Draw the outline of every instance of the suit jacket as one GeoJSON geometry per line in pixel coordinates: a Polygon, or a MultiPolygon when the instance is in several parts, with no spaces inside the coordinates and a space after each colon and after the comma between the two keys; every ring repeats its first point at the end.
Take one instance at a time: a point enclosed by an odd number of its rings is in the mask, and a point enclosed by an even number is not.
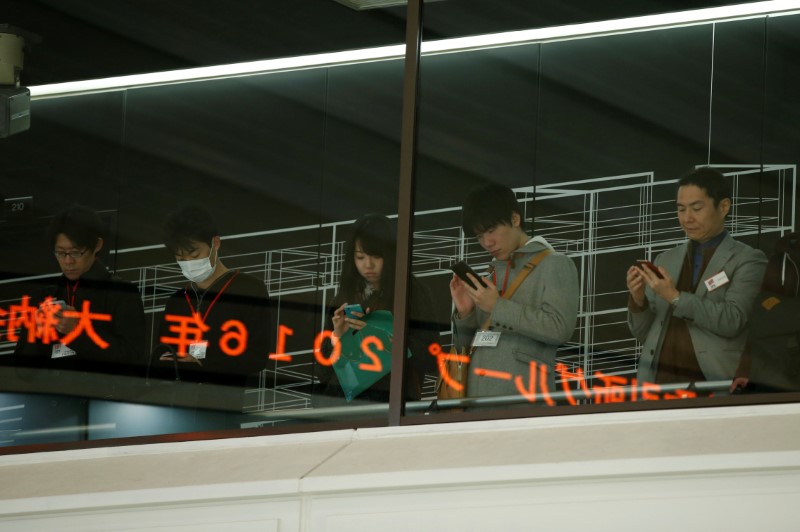
{"type": "MultiPolygon", "coordinates": [[[[661,349],[671,314],[686,321],[701,370],[707,380],[725,380],[733,378],[745,346],[753,304],[760,289],[767,262],[765,253],[735,240],[728,234],[719,245],[701,276],[694,293],[681,292],[679,302],[674,309],[665,300],[646,287],[647,308],[641,312],[628,311],[628,324],[633,335],[643,344],[638,366],[638,381],[654,382],[661,349]],[[724,271],[730,281],[710,292],[704,281],[724,271]]],[[[655,261],[656,265],[664,267],[673,279],[678,280],[689,247],[687,242],[659,255],[655,261]]]]}

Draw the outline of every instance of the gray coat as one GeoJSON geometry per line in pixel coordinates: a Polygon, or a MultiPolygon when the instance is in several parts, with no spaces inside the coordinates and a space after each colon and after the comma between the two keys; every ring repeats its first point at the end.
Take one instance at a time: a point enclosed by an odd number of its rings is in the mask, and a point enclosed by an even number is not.
{"type": "MultiPolygon", "coordinates": [[[[471,358],[468,386],[468,396],[473,397],[520,394],[513,380],[519,376],[526,390],[530,388],[530,362],[535,361],[539,365],[544,364],[547,369],[547,385],[550,392],[555,391],[554,367],[557,347],[571,338],[576,324],[580,293],[577,271],[574,262],[565,255],[554,253],[545,258],[524,281],[509,300],[500,298],[491,314],[490,328],[502,333],[497,347],[477,347],[471,358]],[[510,374],[510,379],[475,374],[481,369],[510,374]]],[[[476,331],[486,320],[487,314],[476,307],[473,312],[461,319],[454,318],[456,345],[469,347],[476,331]]],[[[548,247],[541,239],[535,239],[522,246],[514,255],[514,267],[509,271],[508,286],[532,257],[548,247]]],[[[504,279],[510,261],[494,261],[497,280],[504,279]]],[[[542,390],[537,382],[537,394],[542,390]]],[[[537,403],[542,401],[538,394],[537,403]]]]}
{"type": "MultiPolygon", "coordinates": [[[[721,242],[701,276],[694,293],[681,292],[679,301],[673,312],[669,303],[646,288],[647,309],[639,313],[628,312],[629,328],[636,339],[643,344],[639,361],[637,377],[639,381],[654,382],[660,353],[670,315],[680,318],[686,321],[700,367],[707,381],[733,379],[745,345],[752,307],[761,285],[767,262],[763,252],[735,240],[728,234],[721,242]],[[730,282],[709,292],[704,281],[724,270],[730,282]]],[[[688,249],[688,243],[684,243],[659,255],[655,261],[656,265],[664,267],[674,280],[678,280],[688,249]]]]}

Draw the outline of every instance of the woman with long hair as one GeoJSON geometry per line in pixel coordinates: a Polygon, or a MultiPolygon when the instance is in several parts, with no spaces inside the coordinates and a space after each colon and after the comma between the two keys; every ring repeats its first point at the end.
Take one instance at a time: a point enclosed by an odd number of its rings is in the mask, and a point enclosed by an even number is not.
{"type": "Polygon", "coordinates": [[[332,305],[337,307],[333,315],[334,334],[340,338],[350,327],[359,330],[364,326],[361,320],[346,317],[344,310],[345,304],[360,304],[365,311],[385,310],[392,311],[394,300],[396,234],[390,219],[378,214],[367,214],[358,219],[353,227],[351,235],[345,246],[339,289],[332,305]]]}
{"type": "MultiPolygon", "coordinates": [[[[345,246],[339,288],[329,313],[329,327],[337,339],[361,330],[368,325],[370,314],[377,311],[393,312],[396,257],[396,229],[393,223],[383,215],[373,213],[362,216],[355,222],[345,246]],[[359,304],[362,312],[345,313],[345,306],[359,304]]],[[[412,277],[409,304],[409,340],[408,345],[411,355],[406,366],[405,399],[415,400],[420,398],[422,381],[425,374],[435,374],[436,359],[427,351],[430,343],[438,340],[438,331],[432,318],[433,313],[429,293],[419,281],[412,277]]],[[[321,393],[328,396],[344,396],[338,377],[331,368],[318,365],[316,373],[320,382],[321,393]]],[[[390,375],[387,373],[359,395],[359,399],[374,402],[388,402],[390,375]]]]}

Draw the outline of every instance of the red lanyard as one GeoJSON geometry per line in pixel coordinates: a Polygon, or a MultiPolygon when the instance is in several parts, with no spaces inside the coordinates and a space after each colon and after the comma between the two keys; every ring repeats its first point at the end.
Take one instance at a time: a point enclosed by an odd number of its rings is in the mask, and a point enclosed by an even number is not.
{"type": "Polygon", "coordinates": [[[69,305],[74,308],[75,306],[75,302],[76,294],[79,282],[79,280],[77,280],[74,285],[75,286],[71,285],[69,281],[67,281],[67,298],[69,301],[69,305]],[[72,289],[70,292],[70,287],[72,289]]]}
{"type": "MultiPolygon", "coordinates": [[[[203,316],[203,322],[205,323],[206,319],[212,308],[222,294],[227,288],[228,286],[238,274],[240,270],[236,270],[229,280],[225,284],[219,292],[218,292],[213,300],[206,310],[205,314],[203,316]]],[[[184,294],[188,304],[193,314],[196,312],[192,303],[188,295],[188,291],[185,290],[184,294]]]]}
{"type": "MultiPolygon", "coordinates": [[[[507,285],[508,277],[510,268],[510,264],[507,264],[507,269],[506,267],[504,281],[502,289],[500,292],[501,297],[504,293],[505,293],[507,285]]],[[[496,273],[497,272],[492,272],[493,279],[493,283],[497,286],[496,273]]]]}

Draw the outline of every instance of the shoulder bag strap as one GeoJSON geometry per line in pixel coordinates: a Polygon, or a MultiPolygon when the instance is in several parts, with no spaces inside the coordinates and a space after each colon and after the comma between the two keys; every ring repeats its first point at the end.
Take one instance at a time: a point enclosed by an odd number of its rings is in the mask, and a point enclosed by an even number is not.
{"type": "MultiPolygon", "coordinates": [[[[518,288],[526,278],[539,264],[543,259],[551,253],[551,250],[545,249],[530,259],[524,266],[522,270],[515,278],[510,287],[506,291],[502,297],[505,299],[510,299],[518,288]]],[[[489,326],[491,322],[491,314],[485,321],[481,330],[486,330],[489,326]]]]}

